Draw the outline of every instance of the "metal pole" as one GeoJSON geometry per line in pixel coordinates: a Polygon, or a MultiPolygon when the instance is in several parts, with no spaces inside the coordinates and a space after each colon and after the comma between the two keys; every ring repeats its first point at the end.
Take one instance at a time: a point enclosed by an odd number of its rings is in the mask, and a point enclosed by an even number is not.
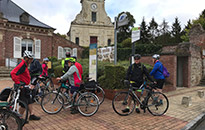
{"type": "Polygon", "coordinates": [[[115,44],[114,49],[114,65],[118,64],[117,63],[117,17],[115,17],[115,22],[114,35],[114,46],[115,44]]]}

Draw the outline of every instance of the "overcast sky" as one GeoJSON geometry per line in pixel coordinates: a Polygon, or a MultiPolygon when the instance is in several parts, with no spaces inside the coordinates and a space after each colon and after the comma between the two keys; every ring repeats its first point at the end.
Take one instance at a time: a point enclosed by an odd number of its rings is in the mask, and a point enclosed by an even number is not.
{"type": "MultiPolygon", "coordinates": [[[[134,17],[136,21],[135,26],[139,26],[144,16],[147,24],[148,24],[153,16],[157,23],[161,24],[164,18],[169,24],[171,26],[177,16],[183,27],[189,19],[196,19],[199,15],[205,8],[205,0],[105,0],[105,9],[108,15],[114,23],[114,17],[118,15],[121,11],[127,11],[131,13],[134,17]]],[[[66,34],[69,30],[71,21],[73,21],[78,13],[80,13],[81,7],[80,0],[11,0],[18,5],[30,14],[42,22],[56,29],[56,33],[58,32],[62,34],[66,34]]]]}

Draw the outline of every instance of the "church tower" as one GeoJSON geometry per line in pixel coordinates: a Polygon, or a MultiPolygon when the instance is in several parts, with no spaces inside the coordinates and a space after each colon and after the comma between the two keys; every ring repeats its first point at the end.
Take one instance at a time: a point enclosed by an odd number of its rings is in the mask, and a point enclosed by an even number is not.
{"type": "Polygon", "coordinates": [[[110,17],[108,17],[104,7],[105,5],[105,0],[81,0],[80,3],[81,1],[82,8],[80,12],[76,17],[71,23],[70,29],[68,33],[69,39],[73,42],[81,46],[89,46],[90,43],[97,43],[99,48],[100,45],[101,47],[106,46],[110,46],[108,45],[114,44],[114,26],[112,22],[111,21],[110,17]]]}

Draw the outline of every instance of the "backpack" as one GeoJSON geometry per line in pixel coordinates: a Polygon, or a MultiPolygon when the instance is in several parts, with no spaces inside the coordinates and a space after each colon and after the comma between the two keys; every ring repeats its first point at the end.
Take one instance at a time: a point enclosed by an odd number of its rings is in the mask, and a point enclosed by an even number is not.
{"type": "Polygon", "coordinates": [[[65,60],[64,66],[63,70],[66,72],[69,70],[68,61],[69,60],[65,60]]]}
{"type": "Polygon", "coordinates": [[[159,71],[165,76],[163,77],[167,78],[171,75],[170,74],[167,69],[167,68],[163,66],[163,72],[159,71]]]}

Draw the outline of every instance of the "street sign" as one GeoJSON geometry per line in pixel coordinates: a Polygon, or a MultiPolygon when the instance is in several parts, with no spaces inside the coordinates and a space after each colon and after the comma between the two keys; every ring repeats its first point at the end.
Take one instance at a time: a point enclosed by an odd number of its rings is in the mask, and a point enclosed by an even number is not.
{"type": "Polygon", "coordinates": [[[127,25],[129,21],[126,13],[124,13],[120,15],[118,21],[118,25],[117,23],[118,27],[119,27],[127,25]]]}
{"type": "Polygon", "coordinates": [[[140,39],[140,27],[135,27],[133,28],[132,29],[132,43],[133,43],[138,40],[140,39]]]}

